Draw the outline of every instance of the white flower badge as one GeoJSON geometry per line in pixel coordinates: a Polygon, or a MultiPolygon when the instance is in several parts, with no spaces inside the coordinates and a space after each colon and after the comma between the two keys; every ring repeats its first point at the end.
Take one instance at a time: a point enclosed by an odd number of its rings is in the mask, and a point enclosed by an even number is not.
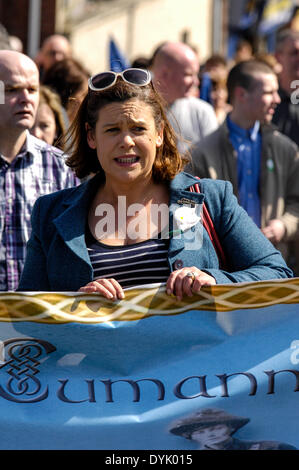
{"type": "Polygon", "coordinates": [[[196,225],[201,219],[200,212],[201,206],[199,203],[194,205],[181,205],[177,207],[174,211],[173,218],[174,219],[175,231],[179,230],[180,232],[184,232],[196,225]]]}

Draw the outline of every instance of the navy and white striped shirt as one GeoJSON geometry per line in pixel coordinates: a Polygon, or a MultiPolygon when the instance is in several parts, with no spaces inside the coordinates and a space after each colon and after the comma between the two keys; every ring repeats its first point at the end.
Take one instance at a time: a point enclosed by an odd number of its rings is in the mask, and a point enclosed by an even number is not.
{"type": "Polygon", "coordinates": [[[151,239],[143,242],[121,246],[112,246],[104,244],[96,240],[88,230],[86,237],[86,242],[90,259],[93,269],[94,274],[93,279],[106,278],[113,278],[118,281],[123,288],[134,287],[134,286],[155,283],[163,283],[168,279],[170,272],[167,255],[169,239],[151,239]]]}

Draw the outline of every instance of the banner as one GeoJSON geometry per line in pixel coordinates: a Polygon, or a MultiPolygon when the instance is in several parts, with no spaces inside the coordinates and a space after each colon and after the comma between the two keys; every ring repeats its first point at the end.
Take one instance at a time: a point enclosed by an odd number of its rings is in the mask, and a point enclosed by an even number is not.
{"type": "Polygon", "coordinates": [[[297,0],[240,0],[230,0],[229,5],[229,25],[232,30],[236,31],[240,31],[258,27],[259,34],[267,35],[290,21],[293,15],[297,4],[297,0]]]}
{"type": "Polygon", "coordinates": [[[259,26],[259,33],[263,35],[267,35],[275,31],[280,27],[288,23],[292,18],[295,10],[296,4],[296,0],[268,0],[265,5],[259,26]]]}
{"type": "Polygon", "coordinates": [[[203,449],[251,450],[270,449],[299,449],[298,423],[299,419],[299,278],[289,280],[221,285],[204,288],[198,296],[177,301],[175,297],[166,294],[164,285],[154,285],[126,290],[124,300],[112,303],[96,294],[74,293],[0,293],[0,391],[1,433],[0,448],[7,450],[97,450],[160,449],[189,451],[203,449]]]}

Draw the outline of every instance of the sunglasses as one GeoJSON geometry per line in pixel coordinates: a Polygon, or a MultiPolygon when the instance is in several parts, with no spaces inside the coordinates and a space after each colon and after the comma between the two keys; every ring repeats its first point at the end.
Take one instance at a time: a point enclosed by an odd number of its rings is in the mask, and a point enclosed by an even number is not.
{"type": "Polygon", "coordinates": [[[129,68],[119,73],[111,71],[100,73],[89,78],[88,85],[90,90],[95,91],[102,91],[111,87],[116,83],[119,76],[126,82],[130,84],[140,86],[144,86],[148,85],[151,81],[151,73],[147,70],[136,68],[129,68]]]}

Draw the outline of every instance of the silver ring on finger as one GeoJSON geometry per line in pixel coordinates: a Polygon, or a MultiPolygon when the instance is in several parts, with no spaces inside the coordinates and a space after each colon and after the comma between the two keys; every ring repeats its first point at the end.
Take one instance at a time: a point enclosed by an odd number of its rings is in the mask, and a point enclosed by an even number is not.
{"type": "Polygon", "coordinates": [[[187,273],[186,276],[187,277],[191,279],[192,281],[191,287],[192,286],[194,282],[196,277],[196,273],[192,271],[191,271],[187,273]]]}

